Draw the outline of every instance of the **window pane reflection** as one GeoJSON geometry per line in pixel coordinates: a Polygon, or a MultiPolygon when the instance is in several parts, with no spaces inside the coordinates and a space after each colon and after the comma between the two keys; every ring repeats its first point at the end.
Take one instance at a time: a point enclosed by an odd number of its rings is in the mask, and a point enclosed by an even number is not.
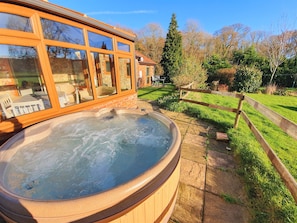
{"type": "Polygon", "coordinates": [[[4,28],[8,29],[21,31],[28,32],[32,32],[32,28],[31,26],[30,19],[27,17],[20,16],[7,13],[0,12],[0,28],[4,28]]]}
{"type": "Polygon", "coordinates": [[[109,95],[115,94],[117,93],[116,88],[115,70],[114,63],[114,56],[110,54],[103,54],[95,52],[92,52],[91,55],[92,61],[93,59],[92,63],[96,72],[94,76],[95,78],[96,94],[98,98],[105,97],[109,95]]]}
{"type": "Polygon", "coordinates": [[[42,110],[51,107],[50,101],[48,99],[47,91],[39,65],[39,61],[35,47],[29,47],[10,45],[0,45],[0,107],[3,119],[7,119],[18,116],[42,110]]]}
{"type": "Polygon", "coordinates": [[[130,45],[122,43],[123,42],[117,42],[118,50],[128,52],[130,52],[130,45]]]}
{"type": "Polygon", "coordinates": [[[84,41],[82,29],[72,26],[58,22],[42,18],[41,21],[43,32],[44,38],[47,39],[54,40],[71,43],[76,44],[84,45],[84,41]]]}
{"type": "Polygon", "coordinates": [[[127,58],[119,58],[119,62],[120,80],[121,90],[123,91],[132,89],[131,76],[131,60],[127,58]]]}
{"type": "Polygon", "coordinates": [[[52,46],[48,46],[48,53],[50,60],[51,67],[56,88],[59,99],[60,106],[63,107],[69,106],[81,103],[86,101],[93,100],[92,88],[90,80],[88,65],[86,54],[85,50],[79,50],[75,49],[52,46]]]}
{"type": "Polygon", "coordinates": [[[92,32],[88,32],[89,44],[92,47],[94,47],[102,49],[113,50],[112,42],[112,38],[108,37],[98,34],[92,32]]]}

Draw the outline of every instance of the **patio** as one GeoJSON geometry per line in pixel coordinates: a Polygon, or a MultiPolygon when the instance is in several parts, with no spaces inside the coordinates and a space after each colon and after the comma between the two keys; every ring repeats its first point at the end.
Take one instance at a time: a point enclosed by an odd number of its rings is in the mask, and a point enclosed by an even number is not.
{"type": "Polygon", "coordinates": [[[244,190],[244,186],[236,172],[236,163],[232,155],[232,151],[227,150],[228,143],[224,141],[219,141],[215,139],[216,129],[209,124],[188,116],[182,113],[172,112],[160,109],[155,105],[139,99],[138,107],[142,109],[150,109],[161,112],[176,122],[180,129],[182,137],[181,154],[181,175],[177,202],[169,223],[210,223],[214,222],[219,223],[228,223],[233,222],[242,223],[249,222],[251,218],[248,207],[248,201],[244,190]]]}

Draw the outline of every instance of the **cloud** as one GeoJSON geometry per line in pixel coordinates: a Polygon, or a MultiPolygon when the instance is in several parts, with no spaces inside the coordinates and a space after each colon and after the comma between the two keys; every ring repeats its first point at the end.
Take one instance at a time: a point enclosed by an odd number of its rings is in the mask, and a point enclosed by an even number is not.
{"type": "Polygon", "coordinates": [[[152,14],[156,13],[156,11],[150,10],[135,10],[133,11],[105,11],[89,12],[84,14],[89,15],[121,15],[138,14],[152,14]]]}

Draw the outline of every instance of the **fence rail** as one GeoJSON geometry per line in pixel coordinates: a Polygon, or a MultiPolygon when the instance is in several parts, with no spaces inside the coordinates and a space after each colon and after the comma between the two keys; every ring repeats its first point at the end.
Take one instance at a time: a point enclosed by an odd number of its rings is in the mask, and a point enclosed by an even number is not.
{"type": "Polygon", "coordinates": [[[251,98],[246,96],[245,99],[248,103],[265,116],[275,124],[278,126],[285,132],[292,137],[297,140],[297,125],[275,112],[269,109],[265,106],[263,105],[251,98]]]}
{"type": "Polygon", "coordinates": [[[238,125],[243,101],[245,96],[243,94],[228,92],[224,92],[208,90],[200,89],[193,89],[185,87],[181,87],[180,90],[180,100],[187,102],[193,103],[209,107],[223,110],[236,113],[235,121],[234,124],[234,128],[237,128],[238,125]],[[197,92],[210,94],[214,94],[223,96],[227,96],[240,99],[239,100],[237,108],[233,108],[217,105],[192,100],[186,99],[185,98],[186,95],[183,94],[183,92],[197,92]]]}
{"type": "Polygon", "coordinates": [[[180,87],[180,101],[183,101],[209,107],[223,110],[236,113],[234,128],[237,128],[240,116],[242,116],[244,120],[265,152],[275,168],[283,180],[286,186],[289,190],[297,204],[297,185],[296,181],[281,161],[256,127],[252,122],[244,111],[242,111],[242,105],[244,100],[258,111],[261,113],[278,126],[285,132],[292,137],[297,140],[297,125],[261,104],[253,99],[242,94],[227,92],[223,92],[208,90],[197,89],[193,89],[185,87],[180,87]],[[213,94],[232,97],[239,98],[239,100],[237,108],[231,108],[223,106],[215,105],[199,101],[190,100],[185,98],[184,92],[195,92],[213,94]]]}

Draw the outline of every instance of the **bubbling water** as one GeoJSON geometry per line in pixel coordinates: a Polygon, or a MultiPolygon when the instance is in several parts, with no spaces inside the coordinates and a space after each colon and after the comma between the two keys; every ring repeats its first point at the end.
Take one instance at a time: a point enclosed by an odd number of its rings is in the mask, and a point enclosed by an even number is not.
{"type": "Polygon", "coordinates": [[[40,200],[56,200],[77,198],[102,192],[115,187],[128,181],[138,176],[156,164],[167,153],[172,141],[172,136],[169,129],[161,122],[147,115],[123,114],[110,114],[99,117],[86,117],[62,123],[55,126],[49,136],[41,140],[36,140],[19,148],[6,167],[3,179],[5,188],[10,191],[20,196],[31,199],[40,200]]]}

